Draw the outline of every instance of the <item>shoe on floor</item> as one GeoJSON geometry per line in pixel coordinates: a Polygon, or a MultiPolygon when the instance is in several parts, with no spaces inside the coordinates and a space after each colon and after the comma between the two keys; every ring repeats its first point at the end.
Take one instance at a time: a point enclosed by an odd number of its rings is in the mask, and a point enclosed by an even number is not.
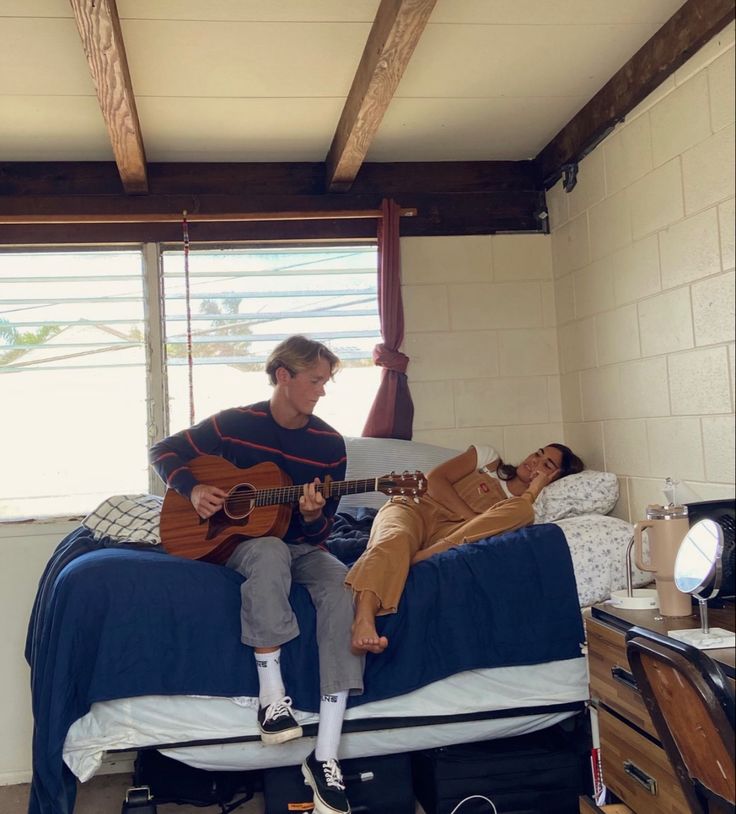
{"type": "Polygon", "coordinates": [[[307,784],[312,788],[314,796],[314,814],[350,814],[351,809],[345,791],[345,787],[339,762],[335,759],[322,762],[316,759],[314,751],[312,751],[302,764],[302,773],[307,784]]]}
{"type": "Polygon", "coordinates": [[[292,699],[286,696],[277,701],[264,707],[259,707],[258,720],[262,743],[270,744],[279,744],[302,736],[302,728],[296,721],[292,712],[292,699]]]}

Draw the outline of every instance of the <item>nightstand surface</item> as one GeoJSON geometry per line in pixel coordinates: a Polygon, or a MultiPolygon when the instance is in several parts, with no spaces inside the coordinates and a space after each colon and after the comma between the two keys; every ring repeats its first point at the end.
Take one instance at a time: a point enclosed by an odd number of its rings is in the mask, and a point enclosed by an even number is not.
{"type": "MultiPolygon", "coordinates": [[[[687,617],[662,617],[657,610],[633,610],[618,608],[608,602],[592,606],[590,613],[593,618],[618,629],[625,631],[634,626],[639,626],[666,636],[669,630],[700,629],[700,616],[697,607],[693,607],[693,613],[687,617]]],[[[708,608],[709,624],[713,627],[720,627],[731,631],[736,630],[736,608],[733,601],[729,601],[723,608],[708,608]]],[[[729,677],[736,678],[736,648],[705,650],[709,657],[718,663],[729,677]]]]}

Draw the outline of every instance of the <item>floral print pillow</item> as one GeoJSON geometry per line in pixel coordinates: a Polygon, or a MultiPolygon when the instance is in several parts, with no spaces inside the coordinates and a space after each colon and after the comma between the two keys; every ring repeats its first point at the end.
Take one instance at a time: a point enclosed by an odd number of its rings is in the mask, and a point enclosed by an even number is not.
{"type": "Polygon", "coordinates": [[[536,523],[546,523],[577,516],[594,513],[604,515],[612,510],[619,496],[618,481],[616,474],[592,470],[586,470],[580,473],[567,476],[545,487],[535,502],[534,506],[536,523]]]}

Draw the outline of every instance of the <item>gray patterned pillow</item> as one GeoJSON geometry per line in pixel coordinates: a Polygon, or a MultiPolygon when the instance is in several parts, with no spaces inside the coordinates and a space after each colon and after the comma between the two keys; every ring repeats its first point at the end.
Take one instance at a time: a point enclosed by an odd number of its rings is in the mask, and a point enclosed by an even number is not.
{"type": "Polygon", "coordinates": [[[619,496],[618,481],[617,476],[613,473],[590,470],[585,470],[577,474],[570,475],[545,487],[535,502],[534,506],[536,523],[546,523],[586,514],[606,514],[612,510],[619,496]]]}
{"type": "Polygon", "coordinates": [[[132,542],[153,545],[160,545],[159,522],[163,498],[155,495],[147,494],[112,496],[104,501],[82,521],[83,525],[91,530],[95,539],[109,538],[117,542],[132,542]]]}
{"type": "MultiPolygon", "coordinates": [[[[367,479],[386,474],[393,470],[399,473],[405,470],[412,472],[418,470],[426,475],[431,469],[458,454],[458,450],[412,441],[366,437],[346,437],[347,461],[346,480],[354,480],[367,479]]],[[[369,507],[378,509],[389,499],[385,494],[375,492],[346,496],[340,499],[339,511],[344,512],[360,507],[369,507]]]]}

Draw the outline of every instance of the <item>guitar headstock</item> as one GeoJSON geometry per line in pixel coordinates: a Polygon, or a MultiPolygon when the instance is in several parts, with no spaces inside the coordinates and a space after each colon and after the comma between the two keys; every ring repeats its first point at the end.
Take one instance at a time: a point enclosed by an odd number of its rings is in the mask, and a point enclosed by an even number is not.
{"type": "Polygon", "coordinates": [[[404,495],[412,497],[416,497],[425,493],[427,488],[427,483],[425,475],[419,471],[412,472],[406,471],[400,474],[392,471],[391,473],[377,478],[377,491],[381,492],[389,496],[404,495]]]}

